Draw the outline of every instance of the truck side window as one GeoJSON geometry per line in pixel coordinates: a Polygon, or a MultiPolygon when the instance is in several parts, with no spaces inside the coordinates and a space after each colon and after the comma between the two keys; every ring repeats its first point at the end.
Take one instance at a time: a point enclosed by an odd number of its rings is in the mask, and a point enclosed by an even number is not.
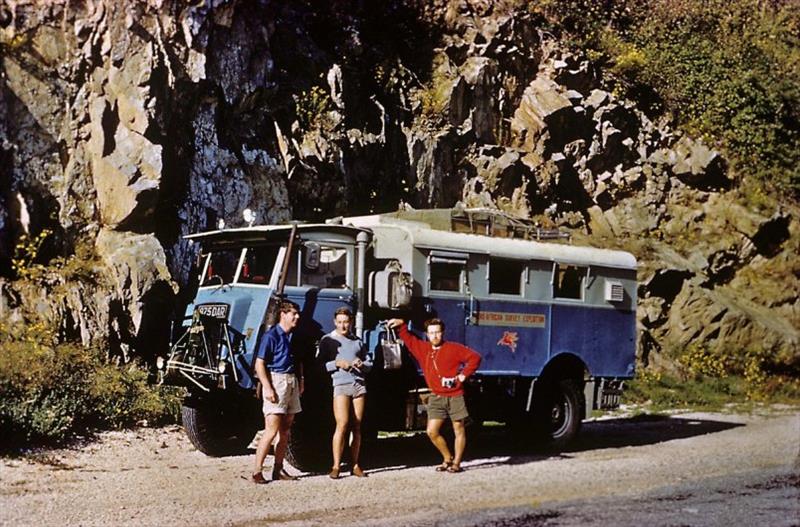
{"type": "Polygon", "coordinates": [[[265,246],[264,247],[248,248],[239,276],[238,283],[268,284],[274,268],[279,248],[276,246],[265,246]]]}
{"type": "Polygon", "coordinates": [[[582,287],[584,278],[586,275],[587,268],[573,265],[559,264],[555,264],[553,284],[553,298],[582,299],[582,287]]]}
{"type": "Polygon", "coordinates": [[[347,286],[347,269],[348,249],[330,246],[321,246],[319,250],[319,264],[312,269],[307,268],[303,266],[301,279],[303,285],[308,285],[323,288],[341,288],[347,286]]]}
{"type": "Polygon", "coordinates": [[[435,261],[430,262],[430,290],[440,291],[461,292],[461,278],[464,267],[463,263],[457,262],[435,261]]]}
{"type": "Polygon", "coordinates": [[[489,294],[498,294],[521,295],[522,289],[522,273],[525,267],[523,261],[495,258],[491,258],[489,264],[489,294]]]}

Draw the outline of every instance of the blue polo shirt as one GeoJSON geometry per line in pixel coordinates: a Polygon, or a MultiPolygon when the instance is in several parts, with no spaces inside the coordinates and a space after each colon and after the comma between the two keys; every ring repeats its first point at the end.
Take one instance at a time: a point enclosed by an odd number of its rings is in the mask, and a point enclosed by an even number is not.
{"type": "Polygon", "coordinates": [[[264,334],[259,346],[257,353],[257,357],[265,361],[267,369],[276,373],[295,373],[294,355],[291,346],[292,335],[285,332],[280,324],[276,324],[264,334]]]}

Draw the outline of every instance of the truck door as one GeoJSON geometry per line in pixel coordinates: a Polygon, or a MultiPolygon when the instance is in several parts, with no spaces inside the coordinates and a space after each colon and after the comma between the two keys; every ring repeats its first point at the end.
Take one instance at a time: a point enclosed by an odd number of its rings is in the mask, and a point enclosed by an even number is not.
{"type": "Polygon", "coordinates": [[[350,245],[321,244],[313,242],[305,242],[297,250],[289,265],[286,292],[287,297],[301,306],[301,327],[318,337],[333,330],[333,316],[337,308],[344,306],[349,307],[355,314],[356,304],[354,281],[355,276],[354,263],[354,247],[350,245]]]}

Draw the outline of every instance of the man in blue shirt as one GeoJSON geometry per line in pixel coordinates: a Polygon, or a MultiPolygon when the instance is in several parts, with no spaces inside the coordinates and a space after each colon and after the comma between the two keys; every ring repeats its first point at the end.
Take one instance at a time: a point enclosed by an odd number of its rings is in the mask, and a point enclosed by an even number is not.
{"type": "Polygon", "coordinates": [[[263,411],[265,418],[265,428],[257,447],[252,481],[259,484],[267,482],[262,473],[263,464],[270,446],[277,435],[278,441],[274,453],[275,461],[272,473],[272,480],[297,480],[282,468],[294,415],[301,411],[300,398],[304,388],[303,381],[302,363],[296,360],[291,344],[293,331],[299,320],[299,312],[297,304],[284,299],[279,306],[279,321],[264,334],[258,348],[255,366],[255,370],[262,387],[263,411]]]}

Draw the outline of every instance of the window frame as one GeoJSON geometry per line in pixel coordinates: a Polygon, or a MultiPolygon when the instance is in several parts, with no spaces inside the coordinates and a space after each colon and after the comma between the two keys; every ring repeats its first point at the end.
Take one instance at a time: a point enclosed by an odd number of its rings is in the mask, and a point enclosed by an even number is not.
{"type": "Polygon", "coordinates": [[[205,254],[201,273],[198,276],[198,288],[218,287],[221,285],[228,285],[235,284],[238,278],[244,252],[243,248],[238,248],[238,249],[226,249],[215,251],[211,251],[205,254]],[[208,270],[211,265],[212,259],[215,254],[230,252],[232,257],[237,250],[240,252],[236,258],[232,276],[229,281],[220,283],[206,283],[208,270]]]}
{"type": "Polygon", "coordinates": [[[426,288],[428,294],[436,294],[458,296],[466,295],[469,255],[464,253],[447,252],[434,250],[429,253],[426,259],[426,288]],[[443,264],[447,265],[460,266],[458,277],[458,290],[434,289],[432,281],[433,277],[432,268],[433,264],[443,264]]]}
{"type": "Polygon", "coordinates": [[[277,287],[278,282],[282,265],[279,265],[279,261],[282,264],[286,250],[285,246],[274,244],[264,244],[245,247],[240,262],[236,277],[236,284],[246,286],[273,288],[277,287]],[[254,251],[265,247],[277,247],[277,251],[273,267],[268,276],[268,280],[264,283],[248,282],[240,281],[242,266],[247,260],[247,256],[252,249],[254,251]]]}
{"type": "MultiPolygon", "coordinates": [[[[305,241],[313,241],[320,246],[320,254],[327,249],[343,250],[345,259],[345,269],[344,273],[345,282],[343,286],[335,286],[321,287],[312,284],[304,283],[302,279],[304,273],[303,258],[303,246],[300,242],[293,250],[292,259],[296,259],[296,265],[293,269],[291,259],[288,270],[291,276],[287,276],[287,281],[286,286],[293,287],[316,287],[320,289],[350,290],[355,291],[357,278],[356,273],[356,260],[355,247],[351,244],[340,242],[336,242],[313,240],[302,240],[305,241]]],[[[285,255],[288,250],[285,246],[281,248],[280,259],[281,255],[285,255]]],[[[276,280],[279,280],[280,272],[278,269],[276,280]]]]}
{"type": "Polygon", "coordinates": [[[487,293],[490,296],[521,298],[525,296],[525,286],[529,278],[527,261],[519,259],[490,255],[487,262],[487,271],[486,275],[487,293]],[[519,270],[517,278],[517,291],[513,293],[505,292],[492,291],[492,264],[497,261],[501,261],[519,265],[519,270]]]}
{"type": "Polygon", "coordinates": [[[569,302],[582,303],[586,302],[586,287],[588,283],[588,278],[590,270],[590,266],[586,264],[581,264],[562,261],[553,261],[550,283],[550,287],[551,297],[553,301],[565,301],[569,302]],[[557,289],[556,282],[560,266],[563,267],[565,271],[569,268],[575,268],[579,277],[578,288],[579,297],[565,296],[556,296],[557,289]]]}

